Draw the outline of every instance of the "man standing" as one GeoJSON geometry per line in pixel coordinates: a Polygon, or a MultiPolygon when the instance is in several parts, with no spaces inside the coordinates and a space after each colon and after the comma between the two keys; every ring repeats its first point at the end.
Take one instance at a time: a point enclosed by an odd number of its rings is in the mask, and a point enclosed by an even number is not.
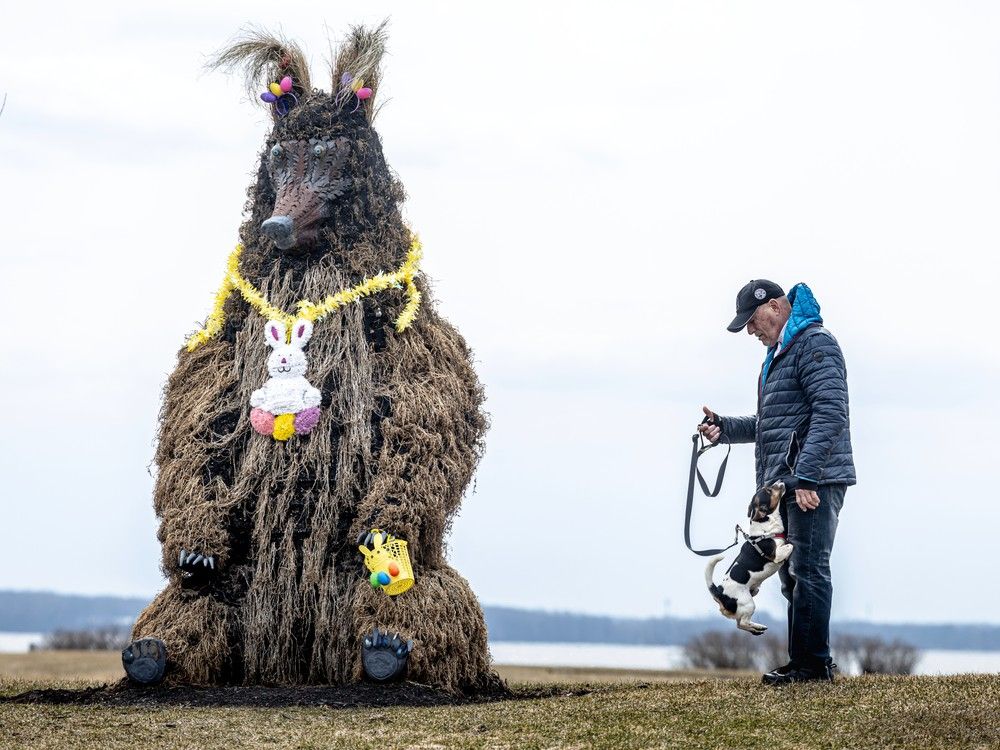
{"type": "Polygon", "coordinates": [[[844,358],[836,339],[823,327],[819,304],[806,284],[795,285],[786,296],[780,286],[768,280],[753,280],[737,294],[737,313],[727,330],[737,333],[744,328],[768,349],[759,377],[757,415],[745,417],[723,417],[704,407],[708,421],[698,428],[713,443],[721,439],[732,443],[755,442],[756,481],[759,488],[783,477],[794,489],[794,501],[787,497],[781,506],[788,541],[795,547],[788,563],[780,569],[783,594],[788,601],[788,645],[790,662],[764,675],[763,682],[771,685],[833,679],[829,642],[829,624],[833,591],[829,561],[846,487],[856,483],[849,429],[848,393],[844,358]]]}

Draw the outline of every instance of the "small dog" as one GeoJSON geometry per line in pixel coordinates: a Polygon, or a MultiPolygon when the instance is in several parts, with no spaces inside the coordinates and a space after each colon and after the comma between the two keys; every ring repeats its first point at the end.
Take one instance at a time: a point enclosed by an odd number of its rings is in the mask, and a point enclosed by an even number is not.
{"type": "Polygon", "coordinates": [[[767,630],[767,626],[751,621],[755,610],[754,599],[762,582],[777,572],[793,551],[793,546],[785,540],[784,528],[778,508],[786,490],[785,482],[778,481],[761,489],[753,496],[748,511],[750,521],[748,534],[754,541],[745,541],[737,557],[727,572],[720,585],[716,585],[713,580],[714,569],[725,556],[721,554],[712,558],[706,567],[705,578],[710,593],[718,604],[721,614],[736,621],[739,628],[755,635],[761,635],[767,630]]]}

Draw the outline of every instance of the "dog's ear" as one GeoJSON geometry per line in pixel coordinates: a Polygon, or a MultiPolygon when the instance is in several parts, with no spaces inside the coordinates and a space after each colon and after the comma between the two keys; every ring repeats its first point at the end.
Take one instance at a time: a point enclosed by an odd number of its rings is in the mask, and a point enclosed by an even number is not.
{"type": "Polygon", "coordinates": [[[747,517],[752,520],[754,517],[754,513],[756,508],[757,502],[757,497],[755,494],[749,505],[747,517]]]}
{"type": "Polygon", "coordinates": [[[784,489],[784,485],[773,485],[770,492],[769,510],[772,512],[778,508],[781,500],[785,493],[784,489]]]}

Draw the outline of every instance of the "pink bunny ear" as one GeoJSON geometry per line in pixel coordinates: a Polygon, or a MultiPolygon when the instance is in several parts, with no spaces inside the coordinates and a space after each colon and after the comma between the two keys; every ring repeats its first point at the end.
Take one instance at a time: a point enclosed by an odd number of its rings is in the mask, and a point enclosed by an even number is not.
{"type": "Polygon", "coordinates": [[[313,323],[303,318],[294,320],[292,332],[292,345],[300,349],[304,347],[311,337],[313,330],[313,323]]]}
{"type": "Polygon", "coordinates": [[[268,320],[265,326],[265,338],[268,344],[273,348],[286,345],[286,328],[283,322],[275,320],[268,320]]]}

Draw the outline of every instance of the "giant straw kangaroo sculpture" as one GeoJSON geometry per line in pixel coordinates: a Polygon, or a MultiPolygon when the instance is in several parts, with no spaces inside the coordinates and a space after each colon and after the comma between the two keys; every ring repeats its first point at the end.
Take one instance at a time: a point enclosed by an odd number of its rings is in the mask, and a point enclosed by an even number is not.
{"type": "Polygon", "coordinates": [[[490,667],[482,611],[467,582],[444,561],[443,540],[481,454],[486,421],[480,407],[484,397],[463,338],[437,312],[417,269],[421,249],[399,214],[404,192],[385,162],[372,120],[385,38],[384,26],[353,29],[337,56],[330,93],[313,89],[303,55],[293,43],[259,32],[219,53],[218,65],[243,68],[275,118],[249,196],[247,214],[212,316],[178,356],[161,409],[155,499],[167,586],[139,617],[122,660],[133,682],[187,684],[342,684],[363,679],[388,680],[402,676],[452,691],[481,691],[497,684],[490,667]],[[415,582],[404,594],[386,595],[405,572],[392,558],[383,572],[365,570],[359,544],[372,554],[405,539],[415,582]]]}

